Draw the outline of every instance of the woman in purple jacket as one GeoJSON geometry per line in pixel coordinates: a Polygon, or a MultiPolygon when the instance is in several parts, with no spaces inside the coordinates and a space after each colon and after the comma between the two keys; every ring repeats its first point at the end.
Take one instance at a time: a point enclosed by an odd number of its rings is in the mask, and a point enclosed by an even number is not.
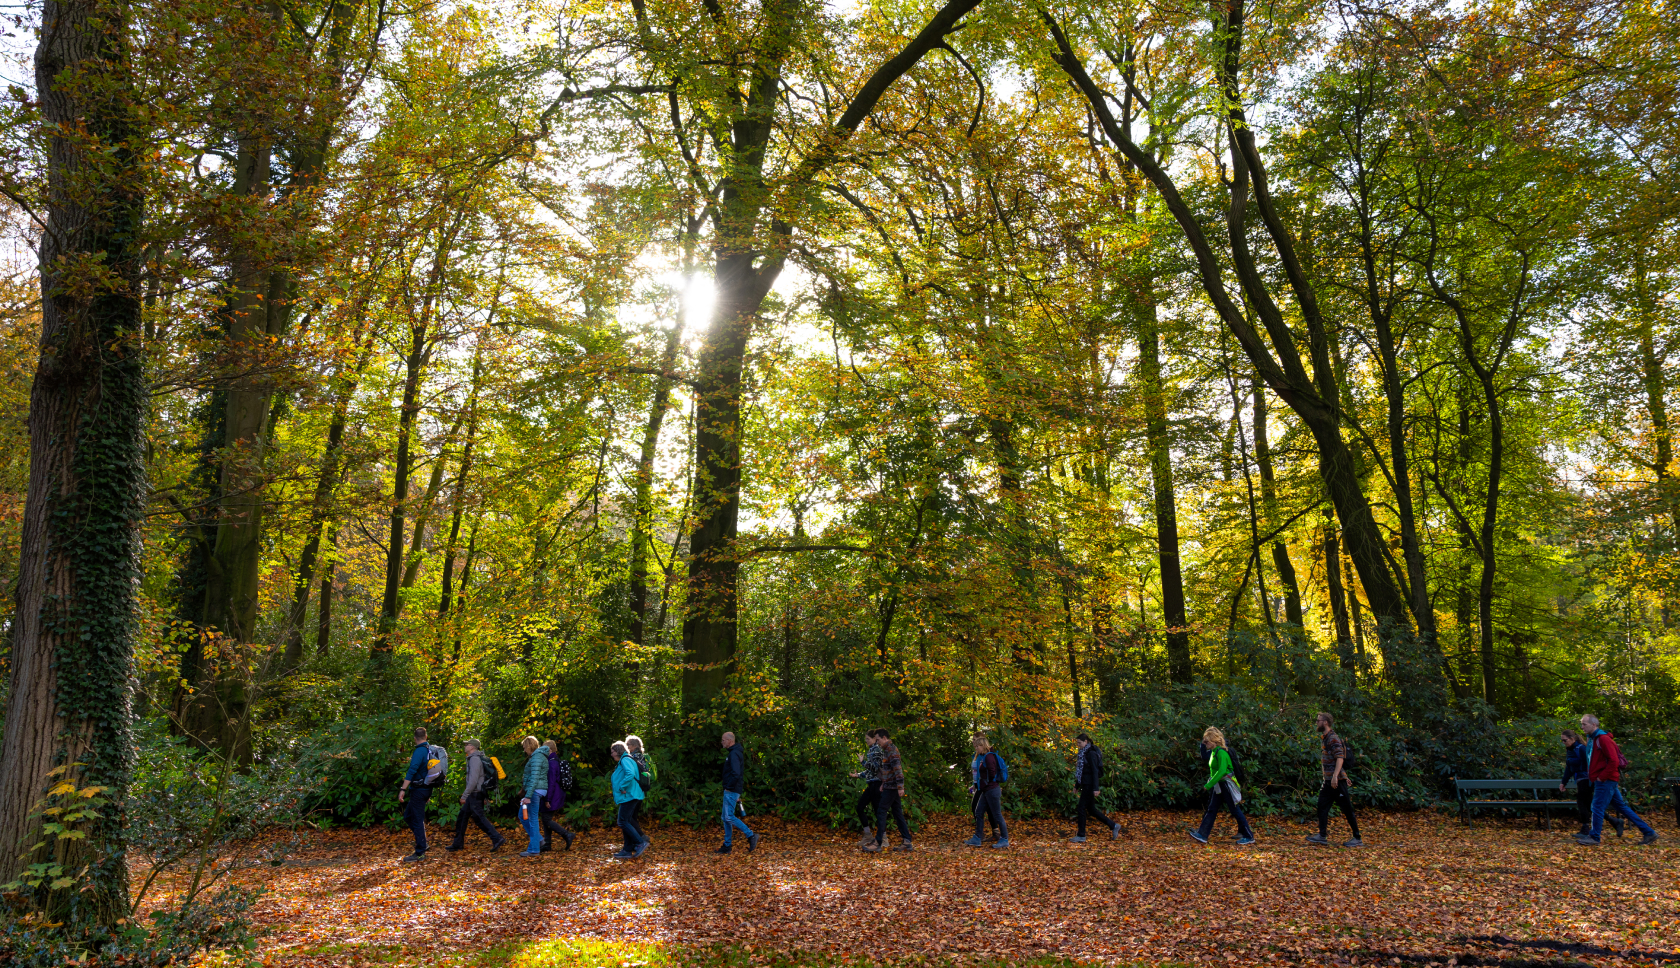
{"type": "Polygon", "coordinates": [[[558,834],[565,842],[567,851],[571,848],[575,836],[574,832],[555,823],[554,815],[563,809],[565,804],[565,791],[571,784],[571,773],[569,764],[560,757],[557,740],[549,739],[545,744],[548,761],[548,781],[547,794],[540,803],[540,823],[543,834],[542,851],[551,850],[552,840],[551,834],[558,834]]]}

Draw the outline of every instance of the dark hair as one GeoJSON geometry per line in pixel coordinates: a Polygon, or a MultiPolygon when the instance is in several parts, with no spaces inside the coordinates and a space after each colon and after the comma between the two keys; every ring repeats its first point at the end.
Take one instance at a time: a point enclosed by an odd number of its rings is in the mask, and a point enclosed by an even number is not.
{"type": "Polygon", "coordinates": [[[1091,742],[1090,736],[1086,732],[1082,731],[1077,734],[1076,739],[1087,743],[1091,742]]]}
{"type": "Polygon", "coordinates": [[[888,730],[884,728],[879,728],[875,730],[875,735],[883,739],[891,739],[888,730]]]}
{"type": "Polygon", "coordinates": [[[1560,735],[1565,739],[1569,739],[1577,743],[1583,742],[1581,735],[1576,730],[1567,728],[1562,730],[1560,735]]]}
{"type": "Polygon", "coordinates": [[[1326,726],[1333,726],[1333,717],[1329,712],[1322,712],[1317,713],[1316,720],[1322,720],[1326,726]]]}
{"type": "Polygon", "coordinates": [[[870,728],[866,733],[866,738],[874,738],[878,735],[880,731],[874,728],[870,728]]]}
{"type": "Polygon", "coordinates": [[[422,726],[416,726],[413,731],[413,735],[415,739],[420,740],[426,739],[428,734],[426,728],[422,726]]]}

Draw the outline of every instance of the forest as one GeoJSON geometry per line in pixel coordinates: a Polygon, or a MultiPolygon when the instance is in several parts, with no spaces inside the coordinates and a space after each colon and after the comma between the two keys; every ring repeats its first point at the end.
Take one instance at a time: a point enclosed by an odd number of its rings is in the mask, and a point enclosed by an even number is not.
{"type": "Polygon", "coordinates": [[[277,828],[391,826],[414,725],[453,751],[472,738],[516,767],[524,735],[557,739],[580,772],[570,822],[610,826],[609,744],[634,731],[659,765],[659,818],[716,824],[718,733],[743,737],[754,812],[839,826],[850,816],[862,732],[890,725],[919,791],[914,817],[966,810],[968,737],[982,729],[1012,763],[1011,814],[1067,816],[1073,734],[1098,736],[1110,766],[1102,802],[1115,811],[1189,807],[1201,798],[1201,730],[1220,725],[1248,763],[1256,815],[1305,816],[1320,775],[1313,714],[1330,710],[1356,754],[1361,805],[1415,811],[1451,798],[1454,777],[1555,776],[1558,729],[1596,712],[1629,753],[1628,798],[1658,807],[1680,765],[1680,468],[1669,406],[1680,404],[1680,21],[1670,0],[477,0],[44,0],[7,7],[0,150],[0,664],[0,880],[38,912],[5,930],[120,932],[152,882],[129,853],[203,872],[203,910],[171,923],[190,950],[247,901],[220,881],[226,851],[277,828]]]}

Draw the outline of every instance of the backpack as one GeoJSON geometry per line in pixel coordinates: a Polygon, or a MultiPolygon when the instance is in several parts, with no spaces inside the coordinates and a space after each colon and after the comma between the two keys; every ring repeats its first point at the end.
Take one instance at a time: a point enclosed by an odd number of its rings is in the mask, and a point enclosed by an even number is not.
{"type": "Polygon", "coordinates": [[[1248,780],[1247,774],[1242,762],[1234,748],[1227,746],[1227,752],[1231,761],[1233,775],[1239,784],[1246,784],[1248,780]]]}
{"type": "Polygon", "coordinates": [[[479,753],[483,774],[481,793],[487,795],[493,792],[498,788],[500,780],[505,779],[505,771],[496,757],[479,753]]]}
{"type": "Polygon", "coordinates": [[[638,768],[637,781],[644,794],[650,791],[654,784],[658,774],[644,751],[640,758],[634,758],[638,768]]]}
{"type": "Polygon", "coordinates": [[[562,791],[569,793],[573,791],[573,776],[571,766],[568,760],[560,758],[557,766],[558,782],[562,791]]]}
{"type": "Polygon", "coordinates": [[[423,782],[426,787],[435,787],[441,785],[447,776],[449,763],[447,751],[439,746],[428,744],[428,750],[426,766],[426,772],[423,782]]]}
{"type": "Polygon", "coordinates": [[[1007,764],[1001,756],[994,751],[989,751],[981,756],[979,765],[976,769],[976,777],[979,782],[993,782],[1002,783],[1007,782],[1009,777],[1007,764]],[[994,759],[997,765],[996,771],[987,772],[986,767],[986,756],[994,759]]]}

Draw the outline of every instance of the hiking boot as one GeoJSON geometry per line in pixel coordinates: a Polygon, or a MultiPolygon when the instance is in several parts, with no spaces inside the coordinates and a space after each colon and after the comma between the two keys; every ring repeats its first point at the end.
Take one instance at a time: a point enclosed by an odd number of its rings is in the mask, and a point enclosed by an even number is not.
{"type": "Polygon", "coordinates": [[[418,851],[405,856],[401,860],[402,863],[414,863],[423,859],[426,851],[418,851]]]}
{"type": "Polygon", "coordinates": [[[569,851],[571,849],[576,836],[575,832],[567,830],[563,832],[563,837],[566,845],[565,849],[569,851]]]}
{"type": "Polygon", "coordinates": [[[1601,846],[1601,840],[1592,838],[1589,835],[1585,836],[1576,836],[1574,839],[1576,843],[1586,846],[1601,846]]]}
{"type": "Polygon", "coordinates": [[[1247,837],[1240,837],[1236,840],[1236,844],[1240,846],[1246,846],[1256,843],[1256,838],[1251,836],[1247,837]]]}
{"type": "Polygon", "coordinates": [[[984,840],[979,836],[974,836],[963,842],[964,846],[975,847],[980,847],[984,846],[984,840]]]}
{"type": "Polygon", "coordinates": [[[728,854],[732,852],[732,845],[728,844],[724,844],[715,850],[714,853],[719,854],[728,854]]]}
{"type": "Polygon", "coordinates": [[[541,845],[540,852],[550,852],[552,849],[552,840],[544,840],[541,845]]]}
{"type": "Polygon", "coordinates": [[[1326,836],[1322,834],[1312,834],[1307,837],[1306,841],[1309,845],[1318,846],[1328,846],[1329,842],[1326,836]]]}
{"type": "Polygon", "coordinates": [[[1611,819],[1611,821],[1619,838],[1625,836],[1625,818],[1618,816],[1611,819]]]}
{"type": "Polygon", "coordinates": [[[1007,849],[1010,845],[1008,838],[1001,838],[992,844],[992,848],[997,849],[1007,849]]]}
{"type": "Polygon", "coordinates": [[[873,827],[865,827],[862,831],[859,842],[860,847],[873,841],[875,836],[873,827]]]}
{"type": "Polygon", "coordinates": [[[1208,844],[1208,837],[1203,835],[1197,830],[1192,830],[1187,832],[1191,838],[1202,844],[1208,844]]]}
{"type": "Polygon", "coordinates": [[[1120,838],[1121,830],[1121,826],[1117,821],[1110,829],[1112,840],[1117,840],[1120,838]]]}
{"type": "Polygon", "coordinates": [[[879,852],[881,849],[881,845],[873,840],[862,845],[861,849],[865,852],[879,852]]]}
{"type": "Polygon", "coordinates": [[[646,851],[650,845],[649,842],[644,840],[632,853],[632,858],[640,858],[646,851]]]}
{"type": "Polygon", "coordinates": [[[753,852],[757,847],[759,840],[759,834],[755,833],[749,835],[747,839],[747,849],[749,853],[753,852]]]}
{"type": "Polygon", "coordinates": [[[1582,824],[1580,828],[1575,836],[1586,836],[1590,835],[1591,828],[1590,824],[1582,824]]]}
{"type": "Polygon", "coordinates": [[[1360,848],[1364,846],[1361,838],[1357,837],[1353,837],[1341,845],[1346,848],[1360,848]]]}
{"type": "Polygon", "coordinates": [[[459,845],[448,845],[444,848],[446,852],[453,853],[461,850],[463,847],[459,845]]]}
{"type": "Polygon", "coordinates": [[[1653,830],[1649,833],[1645,834],[1639,843],[1641,846],[1653,844],[1659,839],[1659,835],[1653,830]]]}
{"type": "Polygon", "coordinates": [[[495,841],[492,845],[490,852],[493,853],[499,852],[505,844],[505,837],[504,839],[495,841]]]}
{"type": "Polygon", "coordinates": [[[621,850],[612,855],[612,859],[617,860],[627,860],[632,859],[634,855],[632,853],[621,850]]]}
{"type": "Polygon", "coordinates": [[[1082,844],[1087,842],[1088,838],[1084,836],[1076,836],[1069,839],[1070,843],[1082,844]]]}
{"type": "Polygon", "coordinates": [[[895,851],[901,851],[908,852],[913,850],[913,844],[911,840],[906,838],[901,840],[901,843],[892,848],[895,851]]]}

